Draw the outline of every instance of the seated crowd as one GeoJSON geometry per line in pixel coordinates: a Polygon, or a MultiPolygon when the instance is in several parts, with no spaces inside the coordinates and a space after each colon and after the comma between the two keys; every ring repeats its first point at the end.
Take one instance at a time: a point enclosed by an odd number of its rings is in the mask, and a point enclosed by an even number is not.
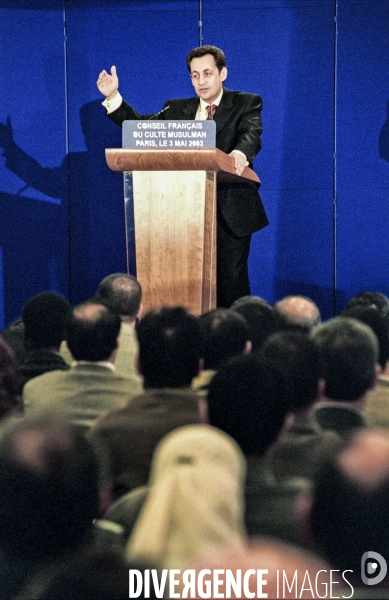
{"type": "Polygon", "coordinates": [[[34,296],[21,309],[21,319],[0,334],[0,600],[103,600],[129,598],[130,573],[153,573],[146,586],[134,581],[138,598],[166,597],[212,597],[186,580],[172,585],[168,578],[162,593],[163,569],[257,574],[231,588],[225,580],[217,586],[218,597],[319,598],[389,598],[385,559],[389,554],[389,299],[379,292],[364,292],[353,297],[338,316],[323,322],[319,308],[310,298],[289,295],[272,305],[255,295],[240,298],[228,309],[214,309],[201,316],[191,314],[183,307],[162,307],[142,314],[142,290],[136,278],[119,272],[103,279],[95,295],[74,307],[58,293],[45,291],[34,296]]]}

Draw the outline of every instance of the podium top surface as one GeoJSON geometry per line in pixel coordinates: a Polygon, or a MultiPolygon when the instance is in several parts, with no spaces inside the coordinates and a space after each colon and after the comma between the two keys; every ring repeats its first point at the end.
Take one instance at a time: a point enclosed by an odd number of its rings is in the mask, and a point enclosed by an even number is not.
{"type": "Polygon", "coordinates": [[[216,172],[218,181],[223,182],[236,182],[240,180],[249,180],[260,184],[259,178],[253,170],[247,167],[244,170],[240,177],[235,173],[234,158],[215,148],[173,149],[142,149],[108,148],[105,151],[107,163],[111,170],[119,172],[128,171],[189,171],[193,170],[212,171],[216,172]]]}

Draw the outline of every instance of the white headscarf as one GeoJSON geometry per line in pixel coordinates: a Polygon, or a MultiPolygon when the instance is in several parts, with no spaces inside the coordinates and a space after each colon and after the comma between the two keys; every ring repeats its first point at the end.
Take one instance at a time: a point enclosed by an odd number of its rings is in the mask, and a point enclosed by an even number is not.
{"type": "Polygon", "coordinates": [[[185,569],[190,562],[220,545],[240,544],[245,535],[244,526],[243,484],[245,473],[245,458],[235,441],[222,431],[207,425],[188,425],[174,430],[161,441],[154,454],[147,497],[127,546],[127,557],[147,560],[164,568],[185,569]]]}

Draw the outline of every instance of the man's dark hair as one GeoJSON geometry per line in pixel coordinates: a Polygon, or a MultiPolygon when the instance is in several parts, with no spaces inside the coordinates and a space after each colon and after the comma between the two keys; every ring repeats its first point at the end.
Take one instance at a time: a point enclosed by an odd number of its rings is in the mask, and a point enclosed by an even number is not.
{"type": "Polygon", "coordinates": [[[314,479],[313,502],[310,517],[310,524],[314,539],[319,548],[335,568],[341,570],[352,570],[354,574],[349,573],[351,579],[357,575],[360,583],[361,561],[362,555],[369,550],[373,550],[385,557],[389,557],[389,520],[388,516],[389,494],[389,481],[388,476],[377,485],[365,486],[356,478],[350,477],[339,464],[339,456],[343,450],[341,446],[338,453],[330,458],[321,465],[314,479]]]}
{"type": "Polygon", "coordinates": [[[85,541],[85,537],[91,530],[94,518],[98,517],[99,481],[99,463],[93,448],[77,428],[53,417],[39,415],[9,422],[2,429],[0,440],[0,548],[7,556],[35,560],[50,560],[77,548],[85,541]]]}
{"type": "Polygon", "coordinates": [[[239,445],[246,456],[262,456],[276,439],[281,429],[289,409],[288,403],[285,399],[286,394],[284,380],[282,376],[264,360],[255,355],[250,354],[232,359],[222,366],[211,381],[208,394],[208,407],[210,424],[228,433],[239,445]]]}
{"type": "Polygon", "coordinates": [[[303,333],[290,331],[283,331],[272,334],[264,343],[260,354],[277,370],[285,377],[290,405],[290,410],[296,412],[307,409],[315,400],[317,396],[318,384],[321,374],[321,368],[319,351],[315,342],[303,333]]]}
{"type": "Polygon", "coordinates": [[[244,317],[249,327],[249,338],[252,343],[252,351],[258,351],[261,347],[263,343],[269,335],[276,331],[277,321],[273,310],[267,302],[261,298],[251,296],[247,296],[239,299],[232,304],[231,310],[244,317]]]}
{"type": "Polygon", "coordinates": [[[122,319],[133,321],[136,317],[140,308],[142,297],[142,292],[141,287],[137,279],[129,274],[115,273],[104,278],[100,283],[98,290],[98,296],[111,305],[114,310],[119,313],[122,319]]]}
{"type": "Polygon", "coordinates": [[[379,363],[383,370],[384,369],[389,358],[389,329],[388,322],[385,318],[382,313],[375,308],[370,306],[352,306],[343,310],[342,316],[354,318],[371,327],[377,338],[379,347],[379,363]]]}
{"type": "Polygon", "coordinates": [[[371,292],[367,291],[358,294],[352,297],[347,304],[345,308],[347,309],[353,307],[359,306],[368,307],[372,307],[378,310],[385,318],[389,325],[389,299],[385,294],[378,292],[371,292]]]}
{"type": "Polygon", "coordinates": [[[61,295],[51,291],[44,291],[30,298],[23,307],[22,312],[22,319],[24,326],[24,334],[25,346],[27,350],[53,349],[59,349],[61,342],[64,340],[66,320],[70,317],[72,311],[72,307],[68,300],[61,295]]]}
{"type": "Polygon", "coordinates": [[[375,375],[375,366],[378,361],[378,341],[371,328],[355,319],[340,316],[336,317],[317,327],[312,334],[312,339],[318,344],[323,376],[325,380],[325,394],[328,399],[341,401],[355,401],[362,397],[372,385],[375,375]]]}
{"type": "Polygon", "coordinates": [[[75,360],[95,361],[103,361],[108,359],[117,346],[117,340],[119,333],[121,324],[120,315],[110,307],[104,304],[96,297],[95,299],[90,299],[76,306],[66,326],[66,339],[69,349],[75,360]]]}
{"type": "Polygon", "coordinates": [[[217,370],[223,362],[244,352],[249,337],[247,324],[244,318],[238,314],[228,309],[219,308],[208,312],[200,317],[200,325],[202,345],[202,357],[204,361],[204,369],[212,369],[217,370]]]}
{"type": "Polygon", "coordinates": [[[198,374],[201,344],[199,319],[181,307],[162,307],[164,308],[149,311],[140,321],[137,330],[137,334],[139,346],[139,360],[146,388],[181,387],[190,386],[193,378],[198,374]]]}
{"type": "Polygon", "coordinates": [[[219,73],[223,67],[226,67],[226,57],[223,51],[215,46],[210,45],[206,45],[195,48],[188,53],[186,60],[189,72],[191,72],[191,61],[195,58],[199,58],[204,56],[210,54],[214,57],[219,73]]]}

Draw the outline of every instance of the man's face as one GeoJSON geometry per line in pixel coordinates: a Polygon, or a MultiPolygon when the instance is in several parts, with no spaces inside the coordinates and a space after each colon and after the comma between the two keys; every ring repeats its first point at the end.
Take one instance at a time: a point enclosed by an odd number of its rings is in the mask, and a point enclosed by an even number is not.
{"type": "Polygon", "coordinates": [[[219,73],[219,71],[212,54],[206,54],[204,56],[192,59],[190,66],[192,83],[195,89],[197,95],[207,103],[212,104],[217,98],[221,92],[222,88],[222,84],[225,80],[227,76],[227,70],[224,66],[219,73]]]}

